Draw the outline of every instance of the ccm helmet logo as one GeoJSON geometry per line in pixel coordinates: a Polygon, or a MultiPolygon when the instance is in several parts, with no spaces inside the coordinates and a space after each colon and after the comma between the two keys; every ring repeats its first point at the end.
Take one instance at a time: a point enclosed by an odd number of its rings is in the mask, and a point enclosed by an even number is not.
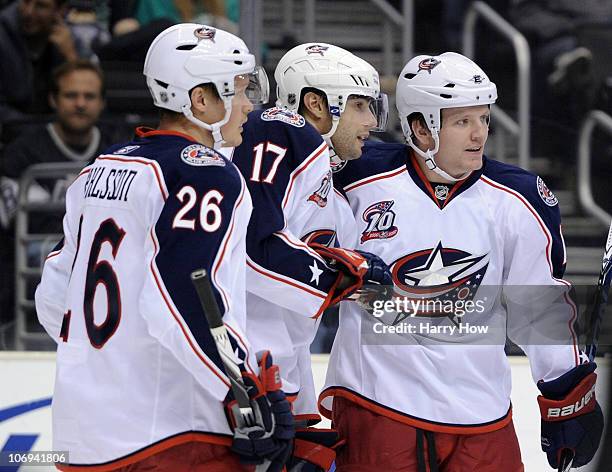
{"type": "Polygon", "coordinates": [[[595,385],[593,385],[591,389],[578,401],[573,404],[566,406],[562,408],[549,408],[547,414],[547,418],[561,418],[571,416],[583,409],[590,401],[594,399],[595,393],[595,385]]]}

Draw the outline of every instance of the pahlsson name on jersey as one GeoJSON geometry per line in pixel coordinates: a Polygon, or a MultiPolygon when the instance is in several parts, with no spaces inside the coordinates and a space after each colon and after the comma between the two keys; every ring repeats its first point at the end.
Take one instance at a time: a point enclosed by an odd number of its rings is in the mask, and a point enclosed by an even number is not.
{"type": "Polygon", "coordinates": [[[84,187],[84,198],[96,198],[104,200],[115,200],[128,201],[128,195],[132,184],[138,172],[127,168],[111,169],[105,167],[93,166],[89,172],[84,187]]]}
{"type": "Polygon", "coordinates": [[[222,405],[231,386],[190,277],[192,270],[206,269],[236,357],[252,372],[256,361],[245,336],[246,228],[251,214],[251,200],[243,178],[233,164],[187,135],[178,132],[140,128],[131,142],[113,146],[82,171],[67,191],[63,242],[47,256],[35,298],[38,319],[57,344],[56,380],[53,401],[53,449],[70,451],[70,464],[59,465],[69,471],[73,465],[94,466],[92,470],[114,470],[181,443],[199,441],[231,445],[231,431],[222,405]]]}

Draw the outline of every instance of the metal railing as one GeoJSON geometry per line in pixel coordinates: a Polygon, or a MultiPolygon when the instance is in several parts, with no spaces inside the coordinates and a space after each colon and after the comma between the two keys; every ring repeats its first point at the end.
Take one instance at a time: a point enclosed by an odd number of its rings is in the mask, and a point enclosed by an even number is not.
{"type": "Polygon", "coordinates": [[[42,265],[46,256],[62,237],[60,232],[48,232],[48,227],[36,232],[36,220],[32,218],[34,214],[40,217],[57,219],[57,231],[61,230],[62,217],[65,212],[65,202],[63,194],[57,198],[40,199],[32,200],[31,189],[43,181],[58,181],[62,179],[70,180],[80,172],[86,163],[50,163],[48,164],[37,164],[28,168],[20,180],[15,229],[15,349],[20,349],[53,347],[54,344],[38,324],[34,302],[34,290],[40,279],[42,272],[42,265]]]}
{"type": "MultiPolygon", "coordinates": [[[[386,0],[370,0],[370,2],[378,8],[384,16],[383,23],[383,35],[384,39],[382,43],[384,62],[384,66],[383,75],[391,75],[394,73],[393,68],[393,52],[394,44],[391,26],[399,27],[402,35],[402,57],[404,62],[413,56],[414,0],[402,0],[402,13],[395,8],[386,0]]],[[[317,40],[316,22],[317,0],[304,0],[304,32],[302,40],[308,42],[317,40]]],[[[284,14],[283,29],[290,31],[292,28],[293,15],[292,11],[293,0],[284,0],[283,9],[284,14]]]]}
{"type": "Polygon", "coordinates": [[[250,0],[240,2],[240,18],[239,23],[240,37],[244,40],[250,51],[255,57],[257,64],[261,64],[262,54],[261,48],[263,36],[263,23],[262,0],[250,0]]]}
{"type": "Polygon", "coordinates": [[[612,135],[612,117],[604,112],[597,110],[593,110],[588,114],[583,123],[580,130],[578,153],[578,164],[577,181],[579,201],[584,210],[601,222],[607,227],[612,217],[612,216],[596,203],[593,197],[591,181],[591,155],[593,131],[598,126],[605,130],[608,134],[612,135]]]}
{"type": "MultiPolygon", "coordinates": [[[[402,0],[402,12],[397,11],[387,0],[369,0],[385,15],[386,20],[383,26],[385,32],[391,32],[390,22],[401,29],[402,36],[402,65],[410,59],[414,54],[414,0],[402,0]]],[[[388,41],[389,36],[385,36],[385,40],[383,44],[383,52],[386,58],[388,53],[392,55],[393,45],[393,41],[388,41]]],[[[388,75],[393,74],[393,69],[383,72],[388,75]]],[[[386,70],[387,64],[385,59],[385,68],[386,70]]]]}
{"type": "Polygon", "coordinates": [[[475,47],[476,21],[481,17],[493,28],[512,43],[516,57],[518,90],[517,97],[517,108],[518,120],[516,121],[497,105],[494,110],[494,116],[497,122],[507,131],[518,138],[519,166],[529,170],[530,159],[530,49],[525,37],[498,13],[485,3],[478,0],[471,4],[464,18],[463,39],[463,51],[466,56],[473,58],[475,54],[475,47]]]}

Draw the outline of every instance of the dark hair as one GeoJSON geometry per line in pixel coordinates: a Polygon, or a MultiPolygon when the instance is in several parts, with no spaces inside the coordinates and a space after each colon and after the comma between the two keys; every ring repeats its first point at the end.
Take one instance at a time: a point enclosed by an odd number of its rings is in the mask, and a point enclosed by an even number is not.
{"type": "Polygon", "coordinates": [[[306,87],[301,90],[299,105],[298,108],[298,114],[304,116],[304,112],[306,111],[306,107],[304,103],[304,98],[306,94],[310,92],[314,93],[323,99],[326,107],[328,106],[327,98],[325,93],[318,89],[311,87],[306,87]]]}
{"type": "Polygon", "coordinates": [[[96,64],[84,59],[79,59],[74,61],[66,62],[55,68],[52,74],[51,89],[52,96],[57,96],[59,92],[59,81],[65,76],[73,72],[85,70],[86,71],[90,71],[97,75],[101,83],[101,96],[105,97],[105,84],[104,75],[101,69],[96,64]]]}

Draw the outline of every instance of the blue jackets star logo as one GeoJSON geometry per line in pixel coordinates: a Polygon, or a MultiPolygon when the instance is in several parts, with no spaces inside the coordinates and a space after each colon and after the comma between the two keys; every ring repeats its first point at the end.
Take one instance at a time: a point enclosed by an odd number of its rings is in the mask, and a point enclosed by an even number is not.
{"type": "MultiPolygon", "coordinates": [[[[488,254],[474,255],[462,250],[444,247],[440,241],[435,248],[416,251],[399,259],[392,264],[392,275],[398,296],[433,299],[448,302],[446,301],[472,300],[481,284],[487,269],[489,261],[488,254]]],[[[426,316],[432,316],[431,312],[426,316]]]]}

